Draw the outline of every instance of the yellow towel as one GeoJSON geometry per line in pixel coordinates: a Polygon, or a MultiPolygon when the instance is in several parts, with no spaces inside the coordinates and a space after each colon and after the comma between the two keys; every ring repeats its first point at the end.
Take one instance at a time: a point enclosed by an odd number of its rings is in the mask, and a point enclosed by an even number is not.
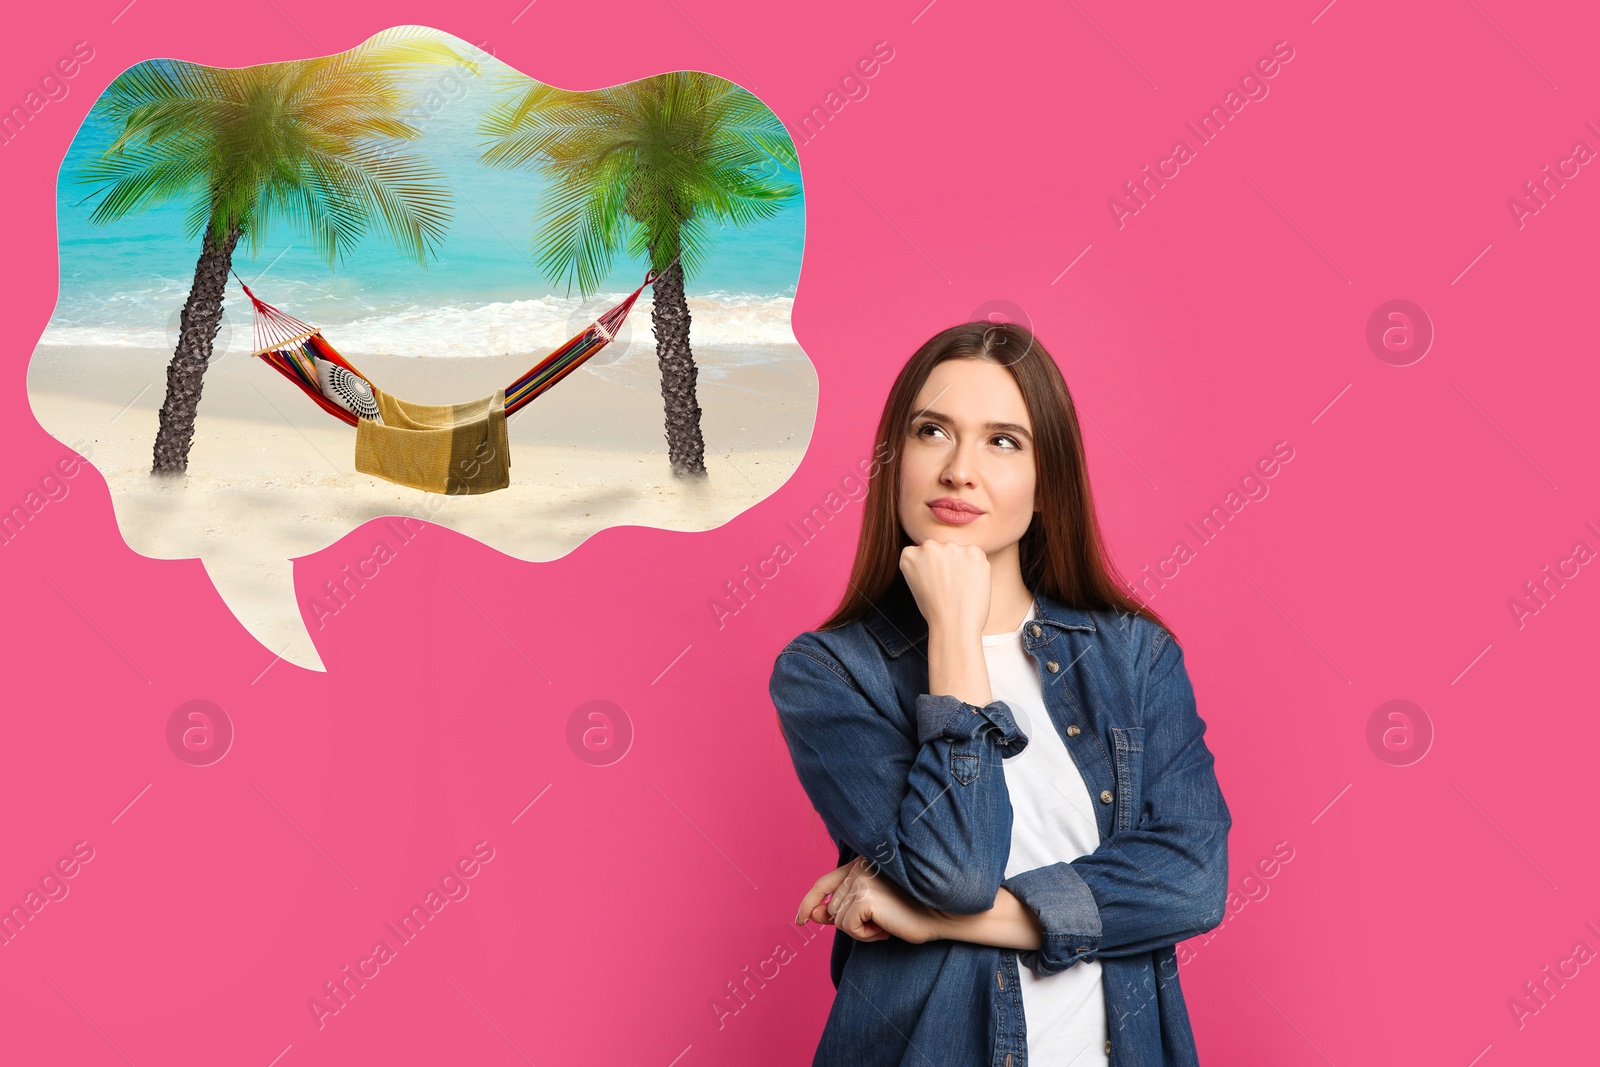
{"type": "Polygon", "coordinates": [[[455,495],[484,493],[508,487],[510,459],[503,388],[489,397],[457,405],[420,405],[401,400],[372,387],[383,423],[359,418],[355,446],[356,470],[421,490],[455,495]]]}

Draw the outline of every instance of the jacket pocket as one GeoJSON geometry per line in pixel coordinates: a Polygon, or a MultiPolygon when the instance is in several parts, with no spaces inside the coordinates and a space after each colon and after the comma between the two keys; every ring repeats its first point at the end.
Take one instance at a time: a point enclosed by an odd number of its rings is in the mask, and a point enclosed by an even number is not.
{"type": "Polygon", "coordinates": [[[1142,801],[1143,748],[1145,727],[1112,727],[1115,767],[1117,781],[1116,830],[1134,829],[1140,819],[1139,811],[1142,801]]]}

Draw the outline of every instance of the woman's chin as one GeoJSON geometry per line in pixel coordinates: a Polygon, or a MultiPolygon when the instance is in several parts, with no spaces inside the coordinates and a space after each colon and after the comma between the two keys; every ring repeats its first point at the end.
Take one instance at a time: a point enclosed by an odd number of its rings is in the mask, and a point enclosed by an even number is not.
{"type": "Polygon", "coordinates": [[[912,540],[919,545],[928,539],[953,544],[976,544],[977,540],[966,527],[934,521],[923,525],[911,533],[912,540]]]}

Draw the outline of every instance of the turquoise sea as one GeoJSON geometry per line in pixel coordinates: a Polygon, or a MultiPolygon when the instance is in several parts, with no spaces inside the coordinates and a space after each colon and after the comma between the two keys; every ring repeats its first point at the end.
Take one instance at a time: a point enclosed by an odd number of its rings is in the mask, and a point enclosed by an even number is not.
{"type": "MultiPolygon", "coordinates": [[[[466,356],[545,351],[564,340],[644,280],[646,264],[619,255],[601,292],[581,302],[575,289],[544,276],[531,257],[531,228],[544,192],[543,180],[533,172],[491,169],[478,163],[484,137],[475,130],[479,117],[495,100],[504,64],[472,49],[484,72],[476,78],[462,68],[443,68],[420,79],[425,107],[414,120],[425,134],[404,149],[426,155],[441,169],[453,192],[453,222],[437,258],[424,268],[374,233],[332,270],[289,226],[280,224],[264,233],[257,255],[242,241],[233,265],[258,297],[326,330],[341,352],[466,356]]],[[[190,287],[200,242],[187,234],[185,205],[166,205],[106,226],[88,222],[90,188],[70,180],[80,163],[112,140],[114,127],[94,110],[68,150],[58,184],[57,209],[61,259],[60,298],[42,344],[171,349],[178,315],[190,287]]],[[[696,343],[763,347],[794,342],[789,322],[804,242],[804,194],[798,194],[774,217],[743,229],[718,228],[706,268],[687,281],[696,343]]],[[[236,284],[230,287],[220,350],[250,351],[250,308],[236,284]]],[[[648,288],[631,316],[632,328],[648,335],[648,288]]],[[[799,175],[788,171],[782,177],[798,187],[799,175]]]]}

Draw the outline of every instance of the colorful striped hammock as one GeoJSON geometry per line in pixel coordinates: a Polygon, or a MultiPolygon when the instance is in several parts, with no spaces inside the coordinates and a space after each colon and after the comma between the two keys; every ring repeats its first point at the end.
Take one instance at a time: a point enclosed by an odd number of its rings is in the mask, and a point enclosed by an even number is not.
{"type": "MultiPolygon", "coordinates": [[[[328,413],[355,427],[360,417],[324,394],[314,360],[319,358],[347,370],[371,386],[371,381],[333,348],[319,329],[259,299],[241,279],[239,284],[254,307],[255,349],[251,355],[258,356],[285,376],[328,413]]],[[[641,286],[579,333],[534,365],[505,389],[505,415],[509,416],[559,382],[613,340],[643,289],[664,273],[651,270],[641,286]]]]}

